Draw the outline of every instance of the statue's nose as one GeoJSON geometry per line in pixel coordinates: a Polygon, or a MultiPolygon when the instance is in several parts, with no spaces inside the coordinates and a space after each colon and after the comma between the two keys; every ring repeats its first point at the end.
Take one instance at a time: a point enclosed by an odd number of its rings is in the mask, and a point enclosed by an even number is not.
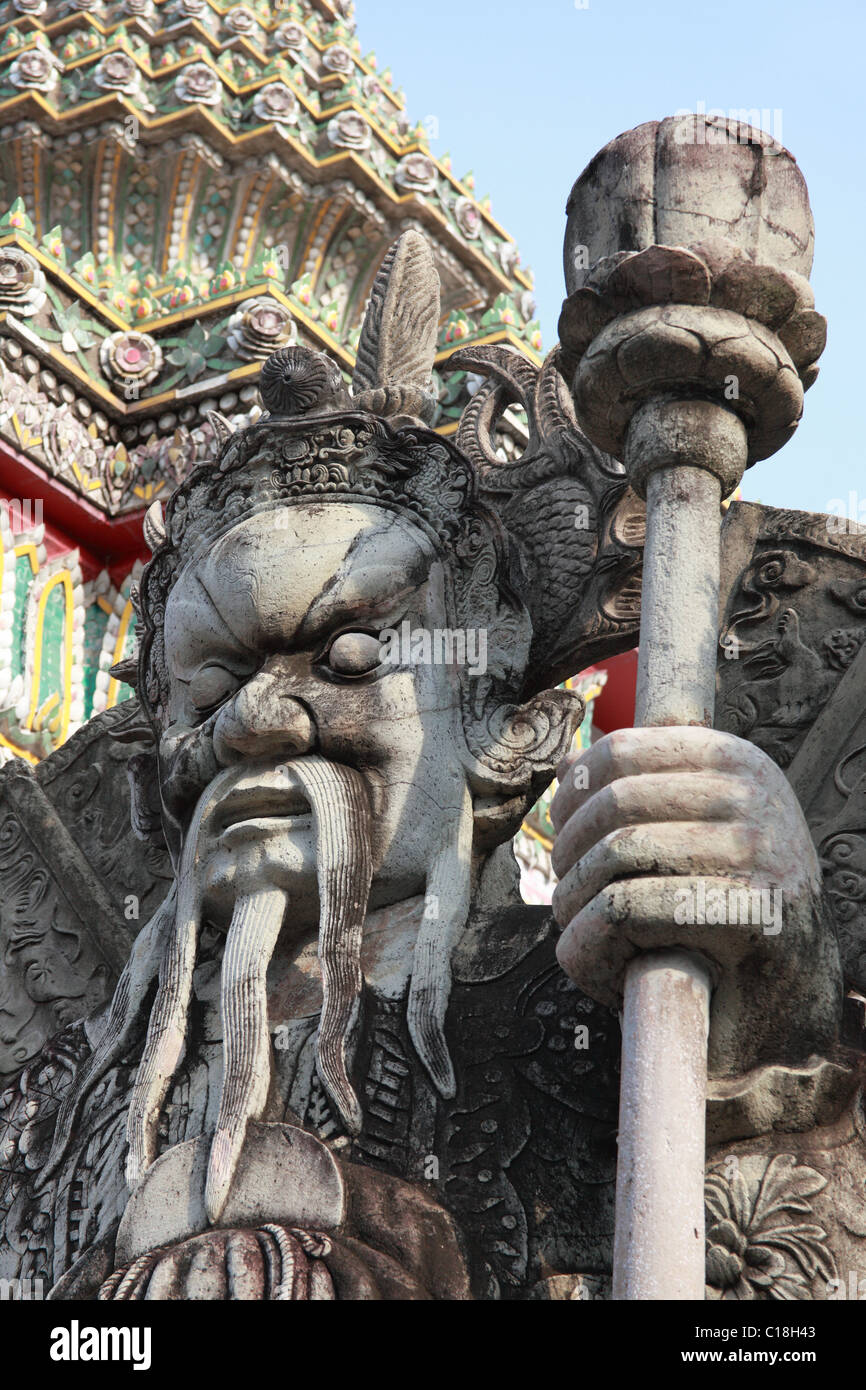
{"type": "Polygon", "coordinates": [[[312,716],[302,703],[285,691],[285,684],[273,672],[261,671],[240,690],[221,712],[214,725],[213,744],[217,760],[224,765],[236,763],[241,757],[298,756],[312,751],[316,741],[316,729],[312,716]]]}

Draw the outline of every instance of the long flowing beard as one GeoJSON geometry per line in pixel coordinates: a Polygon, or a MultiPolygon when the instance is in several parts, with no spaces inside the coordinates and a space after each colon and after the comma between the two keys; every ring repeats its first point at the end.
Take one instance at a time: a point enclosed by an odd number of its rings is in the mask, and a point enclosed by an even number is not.
{"type": "Polygon", "coordinates": [[[451,963],[454,950],[465,928],[470,910],[472,875],[473,806],[469,788],[464,783],[457,813],[444,828],[440,844],[434,853],[428,870],[424,914],[416,940],[407,1010],[408,1029],[419,1057],[439,1092],[445,1098],[452,1098],[456,1091],[456,1081],[445,1035],[445,1020],[450,998],[452,976],[451,963]]]}
{"type": "Polygon", "coordinates": [[[159,1114],[183,1049],[200,919],[202,890],[200,855],[202,836],[219,805],[222,792],[234,774],[230,768],[219,774],[202,793],[192,815],[180,861],[177,880],[159,908],[137,936],[115,991],[104,1031],[59,1110],[51,1150],[38,1178],[41,1186],[49,1180],[67,1155],[86,1098],[105,1073],[131,1050],[142,1030],[146,1004],[159,977],[159,982],[127,1119],[127,1181],[134,1186],[155,1157],[159,1114]]]}
{"type": "MultiPolygon", "coordinates": [[[[361,1108],[348,1076],[352,1036],[359,1017],[363,980],[360,964],[360,948],[371,877],[369,804],[362,777],[352,769],[332,765],[320,757],[309,756],[288,764],[310,801],[314,825],[320,904],[319,946],[324,998],[317,1048],[318,1067],[324,1086],[351,1133],[361,1129],[361,1108]]],[[[267,1013],[267,970],[287,908],[287,894],[268,886],[235,902],[220,975],[224,1046],[224,1071],[219,1114],[209,1160],[205,1199],[209,1220],[216,1222],[223,1211],[240,1156],[249,1121],[260,1117],[266,1105],[270,1081],[270,1044],[267,1013]]],[[[226,783],[236,774],[230,768],[219,775],[200,798],[189,827],[180,864],[177,909],[159,970],[160,980],[130,1104],[127,1126],[127,1182],[134,1187],[157,1155],[159,1118],[186,1042],[189,1007],[202,911],[201,845],[226,783]]],[[[115,1055],[129,1015],[130,986],[127,980],[119,990],[112,1013],[118,1016],[103,1040],[99,1069],[104,1070],[108,1055],[115,1055]]]]}
{"type": "MultiPolygon", "coordinates": [[[[311,755],[288,764],[288,772],[298,780],[312,811],[320,904],[319,953],[323,984],[323,1005],[317,1041],[317,1066],[322,1082],[350,1132],[359,1133],[362,1121],[361,1106],[349,1079],[350,1053],[359,1015],[362,994],[361,943],[372,872],[369,803],[363,779],[353,770],[311,755]]],[[[222,965],[221,994],[224,1046],[224,1073],[219,1114],[209,1156],[205,1198],[207,1217],[213,1225],[222,1215],[241,1154],[249,1121],[261,1118],[267,1101],[271,1074],[266,972],[276,944],[288,901],[283,891],[267,888],[239,900],[235,905],[222,965]]]]}
{"type": "Polygon", "coordinates": [[[209,1221],[214,1224],[222,1214],[245,1140],[249,1120],[258,1118],[265,1108],[270,1082],[270,1047],[266,982],[267,970],[283,922],[288,899],[282,890],[271,888],[236,900],[222,961],[221,990],[224,1070],[219,1114],[209,1156],[204,1203],[209,1221]]]}
{"type": "MultiPolygon", "coordinates": [[[[127,1117],[128,1181],[135,1186],[157,1156],[159,1118],[187,1040],[188,1018],[203,902],[202,842],[236,768],[220,773],[199,798],[184,843],[176,888],[138,937],[115,994],[104,1033],[59,1116],[55,1142],[43,1178],[59,1166],[86,1095],[102,1075],[132,1048],[158,973],[159,983],[127,1117]]],[[[287,764],[311,803],[320,905],[318,946],[323,988],[323,1004],[316,1044],[317,1071],[348,1133],[357,1134],[362,1126],[362,1107],[349,1077],[362,1003],[361,943],[372,874],[370,807],[363,777],[353,770],[310,755],[287,764]]],[[[216,1223],[223,1212],[242,1151],[249,1121],[261,1118],[270,1090],[271,1056],[267,1004],[267,971],[290,900],[282,890],[267,887],[236,900],[228,932],[221,974],[224,1068],[219,1115],[209,1158],[205,1198],[209,1221],[216,1223]]],[[[451,988],[451,956],[468,918],[471,886],[472,801],[467,787],[431,858],[426,882],[427,909],[417,937],[407,1012],[408,1028],[419,1056],[441,1095],[453,1096],[456,1082],[443,1030],[451,988]]]]}
{"type": "Polygon", "coordinates": [[[201,919],[203,893],[201,853],[203,840],[213,818],[219,809],[223,790],[235,775],[234,769],[226,769],[215,777],[200,798],[193,813],[181,856],[178,875],[177,907],[172,931],[160,965],[159,986],[151,1013],[144,1049],[133,1090],[127,1122],[128,1154],[126,1168],[127,1183],[133,1188],[152,1163],[157,1155],[159,1118],[170,1086],[185,1046],[189,1007],[201,919]]]}
{"type": "Polygon", "coordinates": [[[362,1122],[361,1106],[349,1079],[350,1053],[357,1034],[364,980],[360,963],[362,938],[372,873],[370,811],[366,788],[359,774],[348,768],[331,765],[318,758],[307,758],[293,765],[312,806],[315,822],[320,910],[318,948],[323,988],[323,1004],[317,1040],[317,1068],[321,1081],[350,1133],[359,1134],[362,1122]]]}

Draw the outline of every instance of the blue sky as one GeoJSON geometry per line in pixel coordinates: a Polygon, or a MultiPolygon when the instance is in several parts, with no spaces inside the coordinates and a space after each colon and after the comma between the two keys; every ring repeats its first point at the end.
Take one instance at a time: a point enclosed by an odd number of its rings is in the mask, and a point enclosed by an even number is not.
{"type": "Polygon", "coordinates": [[[425,5],[406,0],[356,0],[357,29],[363,53],[375,48],[381,66],[390,65],[413,120],[436,117],[440,134],[430,147],[437,156],[449,150],[457,176],[473,169],[477,195],[491,193],[493,214],[519,242],[523,263],[532,266],[546,348],[553,344],[563,289],[561,257],[565,199],[574,180],[597,150],[624,129],[689,107],[767,109],[781,125],[781,141],[794,153],[807,180],[816,224],[815,305],[829,320],[829,342],[798,433],[783,451],[747,472],[742,493],[749,499],[821,512],[853,490],[863,502],[860,518],[866,522],[866,466],[861,421],[866,398],[856,325],[864,315],[864,233],[866,229],[866,160],[862,151],[866,112],[866,0],[720,0],[590,0],[583,10],[570,0],[450,0],[425,5]]]}

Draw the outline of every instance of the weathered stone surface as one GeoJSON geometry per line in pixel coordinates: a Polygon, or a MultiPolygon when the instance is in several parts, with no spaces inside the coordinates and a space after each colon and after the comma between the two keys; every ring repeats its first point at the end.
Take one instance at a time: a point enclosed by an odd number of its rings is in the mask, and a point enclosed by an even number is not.
{"type": "MultiPolygon", "coordinates": [[[[760,1062],[831,1048],[840,1035],[842,966],[824,901],[818,861],[797,799],[766,754],[753,749],[745,776],[727,762],[747,745],[721,742],[708,728],[714,718],[722,499],[736,488],[746,466],[777,451],[795,430],[824,338],[802,282],[811,265],[812,226],[805,186],[792,158],[757,130],[689,116],[632,131],[603,150],[578,179],[569,201],[565,256],[568,303],[561,322],[579,419],[595,444],[622,458],[632,487],[648,501],[634,729],[608,737],[570,764],[550,810],[559,829],[557,915],[564,932],[557,956],[572,978],[601,1002],[623,1001],[623,1039],[613,1296],[625,1299],[702,1298],[704,1274],[703,1145],[707,1069],[735,1074],[760,1062]],[[784,1036],[783,1004],[757,1007],[756,979],[780,975],[791,965],[805,1032],[784,1036]],[[772,923],[753,906],[767,895],[777,907],[772,923]],[[617,812],[607,827],[596,809],[612,802],[617,812]],[[693,780],[686,771],[696,749],[703,770],[693,780]],[[664,772],[662,805],[650,769],[664,772]],[[767,790],[773,807],[750,819],[767,790]],[[784,946],[765,941],[787,929],[784,946]],[[612,768],[611,792],[598,773],[612,768]],[[741,960],[726,955],[747,940],[741,960]]],[[[711,1247],[710,1264],[723,1285],[743,1250],[740,1235],[728,1251],[711,1247]]],[[[711,1181],[707,1207],[720,1232],[731,1228],[711,1181]]],[[[808,1274],[831,1265],[807,1254],[800,1263],[808,1274]]],[[[753,1198],[756,1216],[766,1192],[761,1177],[753,1198]]]]}
{"type": "MultiPolygon", "coordinates": [[[[336,1230],[345,1214],[345,1193],[337,1165],[326,1147],[310,1135],[289,1125],[251,1125],[248,1145],[239,1164],[235,1183],[218,1225],[225,1227],[252,1227],[272,1222],[294,1227],[336,1230]]],[[[204,1198],[210,1136],[201,1136],[171,1148],[157,1159],[131,1197],[117,1233],[115,1257],[118,1264],[129,1265],[158,1246],[176,1244],[203,1232],[208,1225],[204,1198]]]]}
{"type": "Polygon", "coordinates": [[[639,251],[654,245],[689,248],[709,238],[723,237],[742,248],[757,264],[767,263],[808,278],[812,262],[814,231],[805,182],[793,157],[764,132],[703,116],[682,116],[643,124],[614,139],[597,155],[577,181],[569,197],[565,252],[566,287],[569,295],[584,282],[586,265],[619,251],[639,251]],[[576,254],[581,246],[588,255],[576,254]]]}
{"type": "MultiPolygon", "coordinates": [[[[462,366],[485,377],[451,443],[423,427],[437,289],[426,252],[413,240],[397,249],[377,283],[354,395],[316,355],[287,348],[267,368],[268,417],[232,435],[146,523],[154,555],[141,581],[137,699],[97,720],[35,773],[4,772],[10,834],[45,840],[44,864],[0,856],[2,932],[25,925],[43,953],[57,925],[79,976],[40,1012],[5,937],[4,986],[27,997],[7,1012],[8,1085],[0,1094],[0,1277],[44,1277],[58,1299],[600,1299],[610,1292],[622,975],[638,950],[696,948],[712,983],[707,1295],[826,1298],[839,1271],[855,1265],[865,1238],[862,1037],[842,1024],[842,985],[860,981],[863,935],[857,887],[843,881],[846,846],[857,856],[859,706],[852,692],[865,554],[859,537],[821,542],[821,520],[733,504],[723,533],[717,728],[629,730],[587,754],[588,787],[563,770],[557,801],[560,935],[548,912],[520,903],[509,839],[568,749],[581,704],[552,685],[592,661],[635,645],[644,511],[623,467],[580,432],[569,390],[568,343],[538,370],[509,350],[472,348],[462,366]],[[780,922],[674,921],[675,894],[773,893],[781,889],[780,922]],[[528,448],[515,464],[496,457],[495,422],[512,403],[527,411],[528,448]],[[15,780],[26,788],[31,820],[11,802],[15,780]],[[771,1234],[777,1216],[794,1231],[786,1247],[771,1234]]],[[[574,294],[564,316],[581,331],[582,294],[614,317],[680,309],[738,319],[761,344],[808,312],[798,180],[782,160],[793,212],[777,238],[754,221],[775,276],[752,275],[718,239],[719,219],[678,210],[676,254],[655,234],[607,247],[593,283],[574,294]]],[[[655,142],[636,132],[634,180],[646,179],[655,142]]],[[[741,173],[768,156],[749,148],[735,156],[741,173]]],[[[709,199],[702,165],[693,196],[709,199]]]]}

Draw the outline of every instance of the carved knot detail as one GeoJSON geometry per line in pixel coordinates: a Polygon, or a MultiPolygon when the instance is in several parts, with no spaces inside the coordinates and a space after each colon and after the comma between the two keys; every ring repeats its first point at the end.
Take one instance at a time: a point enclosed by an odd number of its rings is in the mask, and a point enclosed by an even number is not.
{"type": "Polygon", "coordinates": [[[339,404],[344,393],[341,373],[336,365],[326,355],[297,346],[280,349],[267,358],[261,370],[260,393],[266,409],[274,415],[303,415],[339,404]]]}

